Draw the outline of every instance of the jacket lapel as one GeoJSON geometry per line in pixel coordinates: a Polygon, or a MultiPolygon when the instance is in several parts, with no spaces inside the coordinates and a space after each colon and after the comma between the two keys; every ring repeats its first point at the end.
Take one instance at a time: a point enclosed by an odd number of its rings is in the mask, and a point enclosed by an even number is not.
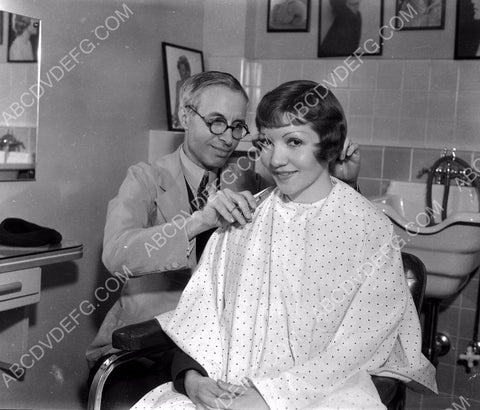
{"type": "Polygon", "coordinates": [[[180,146],[175,152],[160,159],[154,166],[159,170],[159,177],[158,182],[159,190],[156,201],[158,210],[162,213],[166,221],[172,221],[175,216],[185,216],[191,214],[187,191],[183,172],[180,161],[180,146]]]}

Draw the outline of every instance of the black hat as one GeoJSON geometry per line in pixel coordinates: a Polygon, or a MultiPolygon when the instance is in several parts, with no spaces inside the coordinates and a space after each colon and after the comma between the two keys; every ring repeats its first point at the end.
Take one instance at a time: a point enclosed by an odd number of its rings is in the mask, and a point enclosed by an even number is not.
{"type": "Polygon", "coordinates": [[[62,241],[62,237],[60,233],[53,229],[37,225],[19,218],[5,218],[0,225],[0,244],[10,246],[27,247],[40,246],[50,244],[57,244],[62,241]]]}

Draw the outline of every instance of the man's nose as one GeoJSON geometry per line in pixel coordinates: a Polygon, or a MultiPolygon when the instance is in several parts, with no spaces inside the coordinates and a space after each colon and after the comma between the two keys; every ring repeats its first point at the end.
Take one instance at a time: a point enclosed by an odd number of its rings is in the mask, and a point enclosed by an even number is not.
{"type": "Polygon", "coordinates": [[[233,134],[232,135],[233,131],[231,128],[228,128],[224,133],[218,136],[220,140],[222,140],[226,145],[230,146],[232,145],[234,141],[233,134]]]}

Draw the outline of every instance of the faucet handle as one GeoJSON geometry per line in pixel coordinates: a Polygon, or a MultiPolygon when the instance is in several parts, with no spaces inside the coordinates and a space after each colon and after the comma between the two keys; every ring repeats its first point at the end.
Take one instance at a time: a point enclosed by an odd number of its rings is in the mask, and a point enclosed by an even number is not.
{"type": "Polygon", "coordinates": [[[477,365],[480,360],[480,355],[475,352],[475,347],[471,345],[467,347],[467,349],[466,353],[462,354],[459,355],[459,357],[460,361],[465,362],[465,366],[466,365],[468,370],[472,369],[473,367],[477,365]]]}

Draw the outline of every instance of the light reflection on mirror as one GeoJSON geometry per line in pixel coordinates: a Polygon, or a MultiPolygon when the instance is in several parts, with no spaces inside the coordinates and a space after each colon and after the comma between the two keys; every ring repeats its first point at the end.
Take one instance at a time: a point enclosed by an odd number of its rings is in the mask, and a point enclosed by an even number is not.
{"type": "Polygon", "coordinates": [[[0,11],[0,181],[29,180],[35,179],[35,173],[38,121],[38,83],[40,60],[40,22],[37,18],[12,13],[5,11],[0,11]]]}

